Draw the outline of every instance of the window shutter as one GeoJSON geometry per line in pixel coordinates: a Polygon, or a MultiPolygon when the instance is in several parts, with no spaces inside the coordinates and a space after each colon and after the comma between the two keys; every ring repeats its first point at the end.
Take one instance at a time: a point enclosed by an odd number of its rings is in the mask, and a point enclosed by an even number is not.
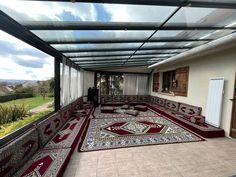
{"type": "Polygon", "coordinates": [[[184,67],[182,68],[178,68],[176,71],[175,79],[176,81],[176,88],[174,90],[175,95],[182,96],[187,96],[188,88],[188,81],[189,71],[189,67],[184,67]]]}
{"type": "Polygon", "coordinates": [[[153,92],[158,92],[159,88],[159,73],[154,73],[153,76],[153,92]]]}

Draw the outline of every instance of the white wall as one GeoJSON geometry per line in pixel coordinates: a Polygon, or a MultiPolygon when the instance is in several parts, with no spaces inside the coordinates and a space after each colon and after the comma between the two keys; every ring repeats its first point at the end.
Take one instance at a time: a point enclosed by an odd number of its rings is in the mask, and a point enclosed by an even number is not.
{"type": "MultiPolygon", "coordinates": [[[[161,97],[172,100],[186,103],[202,107],[203,109],[202,114],[205,115],[206,113],[206,109],[208,90],[209,79],[215,77],[225,77],[225,86],[224,91],[225,89],[223,104],[222,117],[221,126],[225,131],[227,136],[229,136],[231,119],[232,103],[229,99],[233,98],[234,81],[235,77],[236,69],[236,47],[222,51],[204,55],[200,57],[196,57],[190,60],[182,62],[176,62],[173,64],[167,64],[163,66],[156,67],[154,72],[160,72],[175,69],[180,67],[189,66],[189,74],[188,93],[187,97],[177,96],[173,96],[165,95],[151,91],[151,95],[153,95],[161,97]]],[[[151,89],[152,87],[152,77],[151,79],[151,89]]]]}
{"type": "Polygon", "coordinates": [[[94,87],[94,74],[96,73],[89,71],[85,71],[84,69],[83,78],[83,96],[87,96],[88,92],[88,88],[90,87],[94,87]]]}

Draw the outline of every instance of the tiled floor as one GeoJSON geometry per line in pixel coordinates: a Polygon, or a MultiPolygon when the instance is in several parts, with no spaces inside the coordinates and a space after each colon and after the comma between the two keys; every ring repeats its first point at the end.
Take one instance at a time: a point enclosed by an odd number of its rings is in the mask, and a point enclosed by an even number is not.
{"type": "Polygon", "coordinates": [[[163,145],[146,146],[99,151],[89,152],[84,152],[78,153],[76,150],[73,154],[65,172],[63,177],[227,177],[236,175],[236,141],[226,138],[216,138],[214,139],[209,139],[205,141],[190,143],[169,144],[163,145]]]}

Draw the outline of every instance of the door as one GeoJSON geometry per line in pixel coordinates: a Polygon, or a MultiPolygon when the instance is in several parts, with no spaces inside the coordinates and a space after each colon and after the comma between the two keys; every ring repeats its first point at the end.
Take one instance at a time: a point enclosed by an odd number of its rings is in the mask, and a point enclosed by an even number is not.
{"type": "Polygon", "coordinates": [[[232,115],[231,130],[231,134],[230,132],[231,137],[236,138],[236,75],[235,78],[234,91],[234,95],[232,99],[231,100],[233,103],[232,115]]]}

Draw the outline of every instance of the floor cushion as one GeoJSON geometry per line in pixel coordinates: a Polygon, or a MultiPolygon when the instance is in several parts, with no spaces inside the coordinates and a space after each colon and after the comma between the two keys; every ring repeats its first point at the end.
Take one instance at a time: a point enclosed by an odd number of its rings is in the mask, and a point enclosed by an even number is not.
{"type": "Polygon", "coordinates": [[[131,107],[128,105],[124,105],[120,107],[122,108],[120,109],[129,109],[131,107]]]}
{"type": "Polygon", "coordinates": [[[201,124],[205,123],[205,117],[200,115],[195,115],[197,116],[191,116],[190,118],[190,122],[197,124],[201,124]]]}
{"type": "Polygon", "coordinates": [[[70,151],[70,147],[65,149],[58,149],[42,150],[38,151],[19,171],[13,176],[15,177],[55,177],[59,176],[65,163],[65,162],[69,156],[70,151]]]}
{"type": "Polygon", "coordinates": [[[103,106],[105,107],[101,107],[101,113],[114,113],[114,109],[115,111],[114,107],[108,106],[103,106]]]}
{"type": "Polygon", "coordinates": [[[134,116],[136,116],[140,113],[136,110],[126,110],[125,113],[126,114],[134,116]]]}
{"type": "Polygon", "coordinates": [[[12,177],[12,174],[30,158],[38,149],[38,140],[39,142],[38,135],[38,131],[34,128],[32,128],[25,133],[8,144],[0,149],[0,176],[3,177],[12,177]]]}
{"type": "Polygon", "coordinates": [[[147,106],[141,105],[137,105],[133,107],[135,108],[134,109],[139,111],[143,111],[143,112],[147,111],[147,106]]]}

